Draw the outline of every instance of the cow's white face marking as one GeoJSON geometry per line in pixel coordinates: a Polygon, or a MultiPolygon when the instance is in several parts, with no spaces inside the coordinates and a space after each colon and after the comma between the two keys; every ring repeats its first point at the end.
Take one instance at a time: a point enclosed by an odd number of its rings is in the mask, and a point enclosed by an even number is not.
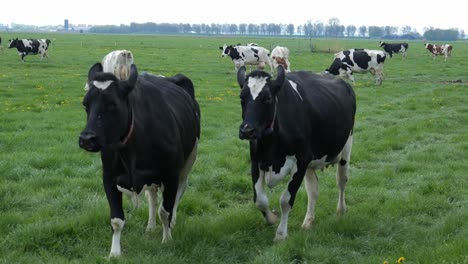
{"type": "Polygon", "coordinates": [[[297,87],[297,83],[293,82],[294,81],[289,80],[289,82],[294,90],[299,96],[302,101],[303,101],[303,99],[299,92],[298,93],[297,87]]]}
{"type": "Polygon", "coordinates": [[[248,86],[250,90],[253,100],[257,99],[256,98],[262,90],[265,85],[267,81],[267,77],[250,77],[248,80],[248,86]]]}
{"type": "Polygon", "coordinates": [[[93,85],[99,89],[104,90],[108,88],[113,81],[111,80],[107,80],[109,81],[102,81],[104,82],[97,81],[93,81],[93,85]]]}

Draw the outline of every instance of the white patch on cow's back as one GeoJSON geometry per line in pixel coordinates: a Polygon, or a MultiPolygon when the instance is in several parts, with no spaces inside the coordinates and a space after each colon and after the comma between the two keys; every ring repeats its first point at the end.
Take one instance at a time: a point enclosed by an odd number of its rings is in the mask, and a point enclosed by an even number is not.
{"type": "Polygon", "coordinates": [[[297,83],[296,83],[291,80],[289,80],[289,82],[291,85],[291,86],[294,90],[299,96],[302,101],[303,101],[303,99],[299,92],[298,93],[297,87],[297,83]]]}
{"type": "Polygon", "coordinates": [[[113,81],[114,80],[110,80],[106,81],[102,81],[104,82],[98,81],[93,81],[93,85],[98,88],[102,90],[104,90],[108,88],[113,81]]]}
{"type": "Polygon", "coordinates": [[[257,99],[256,98],[262,90],[266,83],[267,77],[250,77],[248,80],[248,86],[250,90],[253,100],[257,99]]]}

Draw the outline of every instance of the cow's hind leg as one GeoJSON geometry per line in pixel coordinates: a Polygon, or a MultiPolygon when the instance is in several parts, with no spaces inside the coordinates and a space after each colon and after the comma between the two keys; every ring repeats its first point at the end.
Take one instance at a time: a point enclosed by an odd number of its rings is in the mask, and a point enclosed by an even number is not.
{"type": "Polygon", "coordinates": [[[176,213],[179,201],[182,197],[187,185],[188,175],[196,159],[197,153],[198,138],[195,143],[194,147],[187,160],[184,166],[177,177],[179,178],[178,182],[170,182],[164,185],[163,196],[163,201],[161,207],[160,205],[159,214],[163,228],[163,237],[162,241],[165,242],[172,239],[171,230],[174,226],[176,221],[176,213]]]}
{"type": "Polygon", "coordinates": [[[154,229],[156,225],[156,218],[157,198],[157,186],[155,185],[150,185],[145,192],[148,200],[148,204],[149,214],[148,222],[146,230],[149,231],[154,229]]]}
{"type": "Polygon", "coordinates": [[[337,168],[336,179],[337,185],[339,189],[339,195],[337,209],[337,215],[343,215],[346,213],[345,192],[345,187],[348,180],[349,166],[353,139],[351,134],[348,139],[341,153],[341,157],[337,168]]]}
{"type": "Polygon", "coordinates": [[[315,207],[318,196],[318,178],[314,170],[312,169],[307,169],[305,176],[305,188],[307,193],[308,199],[308,203],[307,212],[302,225],[302,228],[307,229],[309,229],[312,225],[314,221],[315,217],[315,207]]]}

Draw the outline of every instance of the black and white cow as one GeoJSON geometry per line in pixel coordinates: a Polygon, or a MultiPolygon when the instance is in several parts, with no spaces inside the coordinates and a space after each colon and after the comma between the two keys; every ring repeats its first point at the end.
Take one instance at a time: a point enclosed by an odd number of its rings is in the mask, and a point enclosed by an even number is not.
{"type": "Polygon", "coordinates": [[[21,39],[15,38],[17,39],[10,39],[8,48],[16,48],[18,52],[21,57],[22,62],[24,62],[24,57],[30,54],[37,55],[35,54],[40,54],[41,56],[41,62],[45,56],[46,57],[48,58],[48,49],[51,42],[49,39],[21,39]]]}
{"type": "Polygon", "coordinates": [[[268,64],[270,68],[270,71],[273,71],[272,63],[269,57],[269,50],[259,46],[253,46],[251,42],[248,46],[238,45],[234,46],[230,45],[228,47],[225,43],[223,47],[218,48],[222,50],[221,57],[229,56],[232,60],[235,66],[235,71],[237,72],[239,68],[245,65],[256,65],[258,70],[259,69],[263,70],[265,68],[265,64],[268,64]]]}
{"type": "Polygon", "coordinates": [[[122,192],[134,197],[146,190],[149,204],[149,217],[147,230],[154,229],[156,219],[157,193],[159,187],[162,192],[162,202],[159,208],[159,215],[163,229],[162,241],[172,240],[171,231],[175,224],[177,208],[187,185],[188,175],[196,159],[198,142],[200,135],[200,110],[194,95],[194,88],[190,79],[183,75],[179,74],[169,78],[161,77],[145,73],[138,75],[136,66],[132,64],[129,80],[119,80],[111,73],[103,72],[102,63],[97,63],[90,68],[88,75],[89,89],[84,97],[83,104],[87,113],[87,121],[86,126],[79,136],[79,147],[94,153],[100,151],[103,169],[103,182],[110,209],[110,221],[113,231],[110,256],[117,256],[121,255],[120,238],[125,222],[125,218],[122,203],[122,192]]]}
{"type": "Polygon", "coordinates": [[[281,217],[274,241],[286,239],[287,235],[288,216],[295,200],[297,192],[304,178],[308,201],[307,211],[302,226],[305,230],[310,228],[315,218],[315,207],[318,194],[318,179],[315,171],[339,162],[336,179],[339,190],[337,214],[344,214],[346,210],[344,191],[347,182],[352,143],[352,136],[356,107],[355,95],[351,86],[342,79],[301,71],[286,73],[283,67],[279,65],[277,78],[273,79],[268,73],[261,71],[254,71],[247,75],[244,66],[238,72],[238,82],[241,88],[242,122],[239,129],[239,137],[250,142],[251,173],[256,207],[260,210],[268,224],[272,224],[278,219],[270,209],[267,195],[264,190],[265,184],[272,187],[285,177],[290,176],[287,186],[280,199],[281,217]]]}
{"type": "Polygon", "coordinates": [[[384,49],[386,53],[388,53],[391,59],[393,53],[402,53],[402,58],[407,58],[407,51],[409,46],[408,43],[388,43],[381,41],[379,43],[380,47],[384,49]]]}
{"type": "Polygon", "coordinates": [[[364,73],[369,72],[375,76],[376,76],[376,84],[381,85],[384,78],[383,68],[386,57],[385,52],[376,50],[358,49],[350,49],[335,53],[334,60],[329,68],[324,71],[334,75],[338,75],[349,79],[354,83],[353,72],[360,73],[364,73]]]}

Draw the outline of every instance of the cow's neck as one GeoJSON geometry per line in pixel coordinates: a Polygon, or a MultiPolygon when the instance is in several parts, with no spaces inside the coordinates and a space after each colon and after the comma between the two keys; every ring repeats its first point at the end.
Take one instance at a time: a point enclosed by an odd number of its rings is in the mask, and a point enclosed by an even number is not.
{"type": "Polygon", "coordinates": [[[134,117],[134,112],[132,111],[131,110],[130,117],[131,118],[129,127],[128,131],[126,135],[121,142],[122,145],[126,145],[128,142],[128,141],[132,135],[134,130],[134,122],[135,124],[134,117]]]}
{"type": "Polygon", "coordinates": [[[135,121],[134,112],[128,99],[127,105],[129,113],[128,115],[130,118],[126,135],[125,135],[119,143],[118,146],[121,147],[125,147],[130,139],[134,131],[135,127],[135,121]]]}

